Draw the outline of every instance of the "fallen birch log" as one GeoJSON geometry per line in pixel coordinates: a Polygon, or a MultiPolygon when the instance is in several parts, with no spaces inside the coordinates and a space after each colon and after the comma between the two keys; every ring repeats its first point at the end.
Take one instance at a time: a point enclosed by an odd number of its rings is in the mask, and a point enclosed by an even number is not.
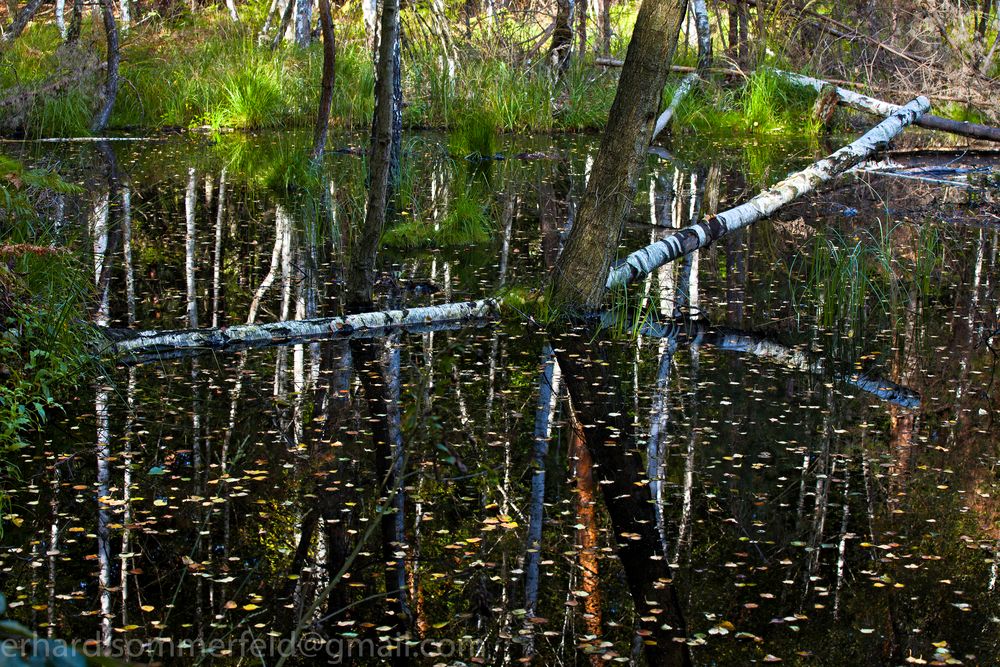
{"type": "MultiPolygon", "coordinates": [[[[674,340],[680,337],[685,337],[702,345],[710,345],[721,350],[745,354],[775,362],[793,370],[821,377],[827,374],[827,365],[824,359],[800,349],[787,346],[756,333],[712,326],[700,321],[675,320],[662,323],[656,322],[646,323],[641,329],[641,334],[653,338],[667,338],[674,340]]],[[[832,372],[835,380],[855,387],[880,399],[906,408],[915,409],[921,406],[920,394],[913,390],[882,378],[863,373],[842,373],[832,372]]]]}
{"type": "MultiPolygon", "coordinates": [[[[881,92],[887,92],[907,96],[914,96],[925,93],[902,90],[887,91],[867,84],[843,79],[829,78],[824,81],[834,85],[841,86],[866,87],[881,92]]],[[[732,68],[710,67],[702,73],[716,74],[747,79],[752,72],[732,68]]],[[[968,97],[951,96],[928,93],[924,95],[933,100],[956,102],[966,104],[971,103],[968,97]]],[[[607,57],[596,57],[593,62],[595,65],[607,67],[622,67],[624,62],[619,59],[607,57]]],[[[677,65],[671,65],[671,71],[677,73],[699,72],[697,67],[677,65]]]]}
{"type": "MultiPolygon", "coordinates": [[[[914,124],[924,128],[937,130],[972,138],[993,141],[1000,141],[1000,128],[974,123],[946,119],[930,114],[923,114],[914,124]]],[[[881,116],[887,116],[899,109],[899,105],[891,103],[840,87],[834,86],[838,97],[841,103],[881,116]]],[[[779,70],[773,70],[777,75],[794,84],[811,88],[819,92],[827,86],[833,86],[830,82],[800,74],[779,70]]]]}
{"type": "Polygon", "coordinates": [[[697,74],[692,72],[686,75],[682,80],[675,91],[668,106],[661,115],[657,118],[650,140],[651,143],[668,125],[684,97],[688,94],[693,86],[699,78],[697,74]]]}
{"type": "Polygon", "coordinates": [[[498,302],[492,298],[478,301],[451,303],[434,306],[348,315],[343,317],[331,317],[215,328],[159,331],[136,331],[125,329],[98,329],[104,338],[100,347],[101,353],[135,359],[163,355],[177,356],[177,352],[225,351],[319,339],[372,337],[395,329],[421,330],[431,325],[461,324],[490,318],[498,313],[498,302]]]}
{"type": "Polygon", "coordinates": [[[741,205],[705,219],[637,251],[632,253],[611,269],[606,283],[609,288],[624,285],[643,277],[659,267],[703,247],[732,232],[752,224],[771,215],[783,206],[871,156],[929,109],[929,101],[923,97],[918,97],[895,111],[888,117],[857,140],[801,171],[795,173],[741,205]]]}

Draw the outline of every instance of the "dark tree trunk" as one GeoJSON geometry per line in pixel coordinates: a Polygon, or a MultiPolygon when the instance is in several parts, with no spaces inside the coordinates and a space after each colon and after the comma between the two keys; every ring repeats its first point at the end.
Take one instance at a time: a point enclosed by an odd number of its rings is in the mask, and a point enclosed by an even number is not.
{"type": "Polygon", "coordinates": [[[598,34],[598,38],[595,43],[596,50],[599,55],[606,56],[610,55],[611,30],[610,15],[610,8],[611,0],[596,0],[594,11],[598,34]]]}
{"type": "Polygon", "coordinates": [[[43,0],[28,0],[28,2],[12,21],[4,33],[2,40],[4,45],[8,45],[17,39],[26,27],[42,4],[43,0]]]}
{"type": "Polygon", "coordinates": [[[588,0],[576,0],[577,25],[578,45],[577,53],[582,58],[586,52],[587,48],[587,37],[588,5],[588,0]]]}
{"type": "Polygon", "coordinates": [[[83,0],[74,0],[73,5],[70,22],[68,27],[65,41],[68,44],[72,44],[78,41],[81,30],[83,7],[83,0]]]}
{"type": "Polygon", "coordinates": [[[555,306],[585,309],[598,309],[605,292],[605,277],[617,251],[623,225],[635,196],[637,175],[646,153],[663,86],[669,72],[685,4],[684,0],[644,0],[638,14],[606,129],[572,230],[552,275],[552,298],[555,306]]]}
{"type": "Polygon", "coordinates": [[[271,49],[275,50],[280,44],[289,27],[294,11],[296,0],[288,0],[288,4],[286,6],[276,33],[271,44],[271,49]]]}
{"type": "Polygon", "coordinates": [[[399,0],[385,0],[382,10],[375,95],[376,100],[369,157],[369,185],[364,228],[356,243],[352,243],[350,266],[347,282],[347,302],[349,309],[356,310],[370,304],[378,249],[386,218],[392,167],[392,153],[394,117],[398,114],[393,58],[394,52],[398,52],[399,0]]]}
{"type": "Polygon", "coordinates": [[[550,62],[555,66],[560,73],[564,71],[569,63],[572,52],[573,31],[572,24],[574,5],[574,0],[556,0],[557,10],[550,46],[549,55],[550,62]]]}
{"type": "Polygon", "coordinates": [[[320,23],[323,42],[323,67],[321,85],[321,93],[315,128],[312,155],[312,160],[319,160],[322,156],[326,145],[335,78],[336,47],[335,38],[335,32],[330,5],[330,0],[319,0],[320,23]]]}
{"type": "Polygon", "coordinates": [[[107,52],[107,71],[102,104],[92,123],[91,128],[92,133],[97,134],[102,132],[108,124],[116,100],[119,84],[119,64],[120,60],[118,32],[111,0],[100,0],[104,28],[106,36],[107,52]]]}
{"type": "MultiPolygon", "coordinates": [[[[387,503],[380,519],[382,553],[380,559],[385,569],[384,578],[387,614],[392,620],[392,643],[412,626],[412,614],[409,608],[405,561],[402,555],[405,551],[404,454],[401,425],[400,386],[400,351],[398,337],[351,341],[351,348],[368,404],[374,449],[376,477],[379,493],[379,503],[387,503]]],[[[401,653],[393,649],[393,662],[405,662],[401,653]]]]}
{"type": "Polygon", "coordinates": [[[600,339],[593,330],[571,332],[552,341],[591,460],[591,471],[596,487],[601,489],[611,520],[618,558],[622,566],[641,629],[648,636],[644,648],[648,664],[676,667],[691,664],[686,638],[686,623],[667,557],[661,546],[652,497],[641,454],[644,447],[637,441],[635,425],[629,417],[630,410],[618,383],[606,370],[614,367],[616,350],[613,343],[600,339]]]}

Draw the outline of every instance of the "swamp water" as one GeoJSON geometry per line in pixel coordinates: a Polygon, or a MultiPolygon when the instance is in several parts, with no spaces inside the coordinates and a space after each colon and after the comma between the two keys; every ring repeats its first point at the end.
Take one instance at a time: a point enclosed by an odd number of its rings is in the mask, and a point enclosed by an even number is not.
{"type": "MultiPolygon", "coordinates": [[[[783,661],[792,664],[1000,663],[1000,518],[997,414],[998,210],[973,191],[866,175],[844,179],[777,216],[660,271],[615,300],[632,309],[610,336],[587,331],[557,338],[515,315],[493,324],[359,341],[317,342],[108,368],[106,380],[80,391],[18,462],[22,480],[11,482],[0,548],[0,580],[13,617],[45,636],[81,641],[137,662],[273,664],[295,626],[304,629],[291,663],[389,660],[386,642],[409,623],[409,660],[423,664],[602,664],[608,661],[671,662],[659,629],[683,615],[690,654],[696,665],[783,661]],[[597,428],[614,454],[589,460],[579,428],[597,428]],[[403,471],[399,492],[379,492],[392,470],[403,471]]],[[[50,203],[62,237],[93,251],[95,322],[162,330],[337,314],[352,223],[363,219],[364,158],[347,151],[328,155],[323,177],[305,181],[292,156],[306,145],[305,135],[112,143],[8,145],[22,160],[56,167],[86,192],[50,203]]],[[[377,292],[383,302],[416,306],[507,294],[508,304],[544,283],[578,202],[597,143],[592,137],[507,139],[508,160],[474,163],[449,157],[443,136],[419,135],[405,143],[397,222],[387,233],[377,292]]],[[[673,154],[651,155],[621,248],[633,250],[701,213],[735,204],[826,150],[799,144],[721,145],[691,142],[673,154]]]]}

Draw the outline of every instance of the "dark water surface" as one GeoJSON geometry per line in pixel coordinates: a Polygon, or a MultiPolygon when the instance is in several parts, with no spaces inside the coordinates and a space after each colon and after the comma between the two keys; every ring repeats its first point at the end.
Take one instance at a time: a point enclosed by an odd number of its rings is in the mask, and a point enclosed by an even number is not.
{"type": "MultiPolygon", "coordinates": [[[[669,629],[681,619],[695,664],[1000,664],[1000,438],[997,207],[975,191],[870,175],[843,180],[766,222],[660,271],[615,300],[633,309],[608,332],[553,336],[516,315],[492,325],[363,341],[331,341],[110,368],[105,382],[78,393],[21,462],[0,541],[0,585],[15,617],[44,635],[93,642],[136,661],[253,663],[273,664],[295,626],[306,629],[292,663],[322,663],[314,651],[365,664],[388,659],[387,642],[408,625],[412,660],[424,664],[590,664],[673,661],[669,629]],[[603,433],[604,446],[591,460],[579,434],[603,433]],[[381,492],[393,469],[403,471],[399,493],[381,492]]],[[[94,321],[154,330],[338,314],[352,228],[364,217],[364,158],[346,153],[328,155],[324,177],[307,180],[294,163],[304,135],[255,136],[25,147],[20,157],[58,168],[86,186],[85,194],[51,203],[66,241],[94,249],[94,321]]],[[[511,303],[543,284],[577,205],[597,142],[591,137],[505,139],[503,151],[533,157],[478,164],[448,156],[446,136],[418,135],[406,143],[397,223],[387,234],[378,291],[384,303],[427,305],[505,293],[511,303]]],[[[694,215],[730,206],[826,150],[809,144],[762,142],[744,147],[689,138],[670,155],[650,156],[622,249],[636,249],[694,215]]]]}

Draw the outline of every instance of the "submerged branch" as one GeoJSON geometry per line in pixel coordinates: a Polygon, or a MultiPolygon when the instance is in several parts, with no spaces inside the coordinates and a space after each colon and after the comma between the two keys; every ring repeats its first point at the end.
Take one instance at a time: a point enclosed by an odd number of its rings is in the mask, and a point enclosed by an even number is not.
{"type": "MultiPolygon", "coordinates": [[[[654,338],[664,338],[675,340],[680,337],[687,337],[703,345],[711,345],[721,350],[742,353],[777,362],[790,369],[823,377],[827,371],[827,363],[825,359],[803,350],[787,346],[758,333],[722,327],[714,327],[702,321],[675,320],[662,323],[648,323],[642,327],[642,335],[654,338]]],[[[921,407],[920,393],[882,378],[863,373],[843,373],[833,372],[834,379],[853,386],[880,399],[906,408],[915,409],[921,407]]]]}
{"type": "Polygon", "coordinates": [[[732,232],[752,224],[771,215],[785,205],[871,156],[929,109],[929,101],[924,97],[919,97],[894,111],[891,115],[854,142],[838,150],[829,156],[790,176],[741,205],[705,219],[637,251],[632,253],[610,271],[607,281],[607,287],[621,286],[643,277],[659,267],[703,247],[732,232]]]}

